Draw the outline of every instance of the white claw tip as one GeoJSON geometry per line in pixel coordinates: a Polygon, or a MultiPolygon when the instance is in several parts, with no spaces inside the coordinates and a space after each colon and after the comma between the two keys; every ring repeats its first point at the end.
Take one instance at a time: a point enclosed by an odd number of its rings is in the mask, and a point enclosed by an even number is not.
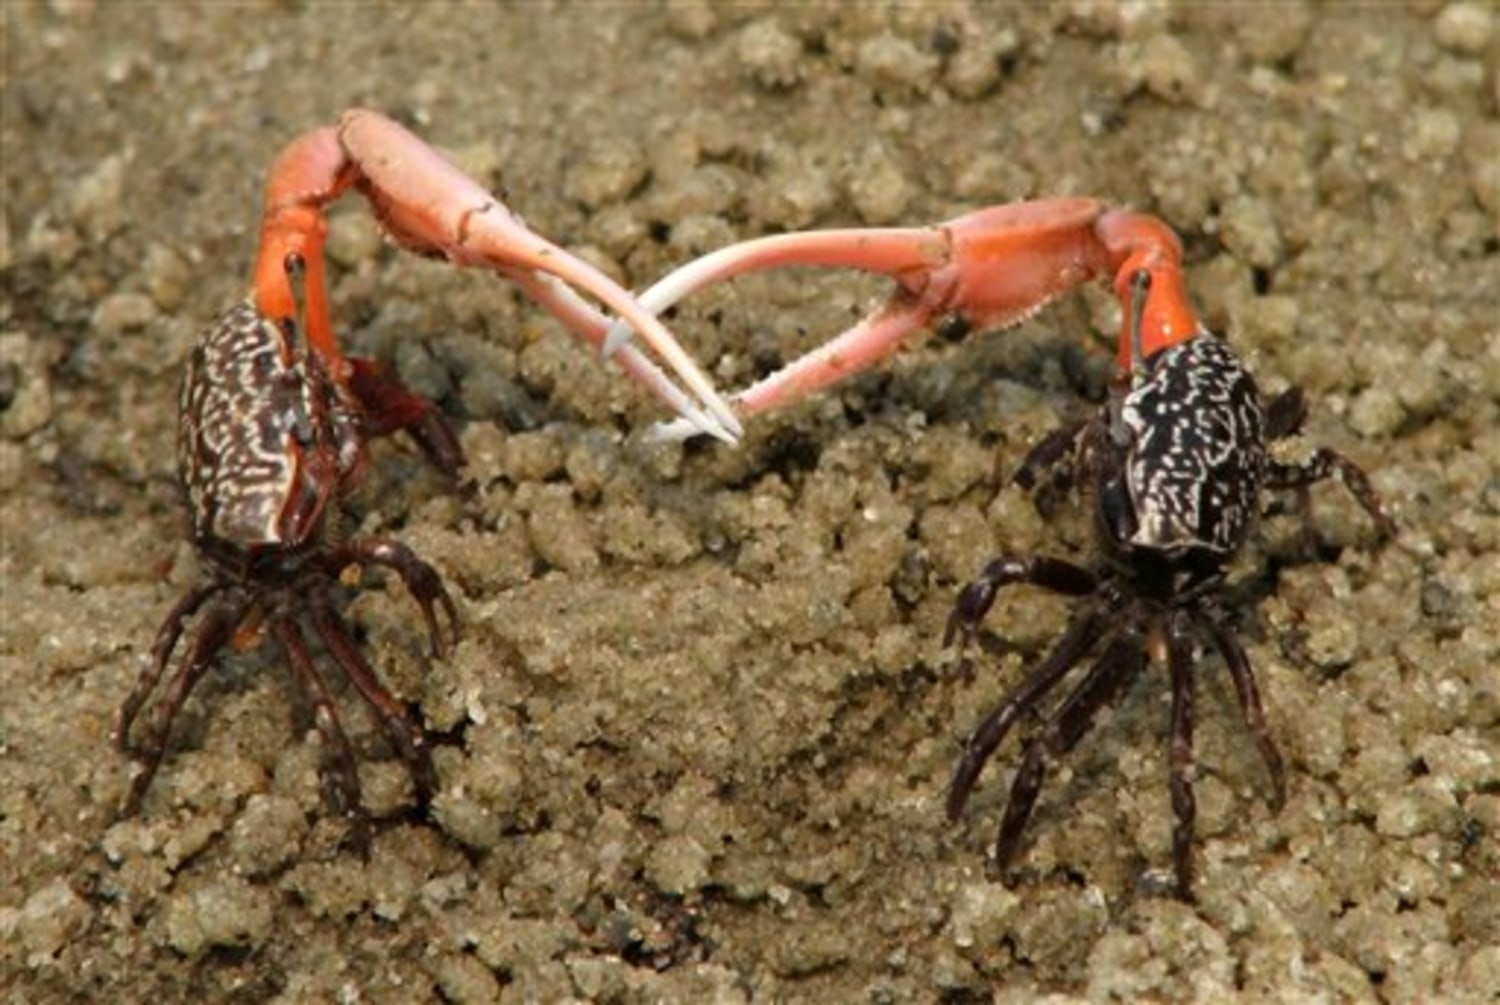
{"type": "Polygon", "coordinates": [[[608,360],[621,349],[630,343],[632,335],[631,328],[616,321],[609,329],[601,345],[601,355],[604,360],[608,360]]]}
{"type": "Polygon", "coordinates": [[[648,428],[644,441],[650,443],[683,441],[696,435],[707,435],[730,445],[738,443],[738,431],[730,429],[714,415],[690,404],[684,404],[680,416],[674,420],[659,422],[648,428]],[[657,429],[669,427],[674,431],[673,435],[660,437],[656,435],[657,429]]]}
{"type": "Polygon", "coordinates": [[[647,429],[643,436],[644,442],[653,444],[682,442],[701,434],[707,434],[722,442],[732,446],[738,445],[740,437],[717,423],[701,423],[689,418],[680,418],[672,421],[657,422],[647,429]]]}

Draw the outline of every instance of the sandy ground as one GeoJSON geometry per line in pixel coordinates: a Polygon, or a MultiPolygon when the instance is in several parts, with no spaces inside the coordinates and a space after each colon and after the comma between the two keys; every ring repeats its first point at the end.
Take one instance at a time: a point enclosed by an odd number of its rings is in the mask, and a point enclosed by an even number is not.
{"type": "MultiPolygon", "coordinates": [[[[1073,4],[1032,12],[933,4],[894,10],[474,7],[421,14],[316,4],[5,3],[0,330],[0,996],[7,1001],[756,1001],[1055,1000],[1489,1001],[1500,982],[1500,267],[1499,18],[1482,4],[1425,3],[1341,12],[1296,4],[1194,8],[1073,4]],[[468,624],[456,655],[427,665],[417,613],[399,586],[372,574],[345,607],[373,661],[440,737],[441,792],[428,814],[410,805],[404,771],[355,702],[345,712],[378,821],[368,860],[351,851],[320,798],[318,741],[271,646],[229,659],[193,697],[140,817],[114,818],[131,773],[107,733],[167,607],[198,575],[175,488],[175,382],[197,329],[244,293],[265,166],[282,143],[355,104],[385,109],[452,153],[538,228],[641,287],[684,258],[739,237],[806,226],[919,223],[1026,196],[1085,192],[1161,214],[1184,234],[1194,298],[1273,389],[1300,382],[1314,403],[1308,435],[1362,461],[1403,525],[1399,542],[1379,549],[1367,518],[1336,485],[1317,490],[1310,548],[1296,516],[1270,518],[1242,560],[1231,595],[1290,771],[1291,799],[1278,815],[1218,660],[1201,658],[1199,904],[1163,897],[1170,864],[1163,674],[1148,673],[1048,780],[1011,889],[985,871],[1016,753],[1008,742],[958,826],[940,812],[948,774],[969,730],[1061,630],[1068,605],[1021,588],[1000,599],[972,682],[939,643],[954,593],[998,547],[1088,557],[1087,511],[1065,499],[1042,511],[1003,480],[1035,438],[1099,395],[1116,308],[1091,289],[1013,331],[926,340],[879,373],[755,424],[744,447],[645,448],[633,435],[660,412],[500,279],[417,260],[384,245],[357,199],[337,209],[332,245],[334,305],[351,347],[386,358],[458,421],[483,495],[468,510],[410,450],[382,444],[369,490],[349,502],[351,530],[397,535],[446,572],[468,624]]],[[[741,385],[845,326],[882,297],[886,284],[847,274],[799,272],[742,280],[693,299],[673,324],[725,388],[741,385]]]]}

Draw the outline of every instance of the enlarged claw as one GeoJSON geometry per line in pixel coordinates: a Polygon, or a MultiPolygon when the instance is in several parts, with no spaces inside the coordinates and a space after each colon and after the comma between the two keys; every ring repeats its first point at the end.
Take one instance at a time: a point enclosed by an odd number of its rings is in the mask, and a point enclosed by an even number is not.
{"type": "Polygon", "coordinates": [[[336,128],[317,129],[293,141],[276,160],[267,185],[259,255],[254,280],[256,305],[262,316],[275,319],[298,316],[297,301],[284,264],[294,254],[306,262],[306,315],[309,341],[338,381],[344,378],[344,362],[330,324],[322,251],[327,231],[325,207],[352,186],[365,195],[392,240],[417,253],[443,257],[456,264],[489,268],[513,279],[576,334],[592,344],[602,346],[610,319],[572,291],[573,286],[593,296],[638,333],[692,394],[682,391],[648,359],[636,353],[621,361],[623,367],[697,431],[732,440],[742,432],[736,417],[705,375],[667,329],[627,291],[593,266],[530,230],[497,199],[403,127],[378,113],[357,109],[346,112],[336,128]]]}
{"type": "MultiPolygon", "coordinates": [[[[874,365],[899,347],[904,340],[945,314],[960,314],[981,329],[1018,324],[1064,292],[1093,278],[1111,278],[1122,304],[1131,304],[1131,278],[1140,271],[1150,275],[1152,291],[1141,312],[1142,347],[1146,355],[1191,337],[1200,327],[1187,301],[1181,273],[1181,246],[1171,229],[1154,217],[1112,208],[1093,198],[1046,199],[987,208],[932,227],[806,231],[748,240],[707,254],[667,275],[638,298],[647,309],[658,314],[702,286],[776,266],[847,267],[888,275],[900,288],[887,303],[859,323],[790,365],[732,396],[737,414],[743,418],[788,403],[874,365]]],[[[616,322],[603,342],[605,354],[627,349],[630,335],[625,325],[616,322]]],[[[655,439],[679,439],[694,431],[681,420],[653,427],[655,439]]],[[[1120,337],[1119,368],[1129,370],[1128,319],[1120,337]]]]}

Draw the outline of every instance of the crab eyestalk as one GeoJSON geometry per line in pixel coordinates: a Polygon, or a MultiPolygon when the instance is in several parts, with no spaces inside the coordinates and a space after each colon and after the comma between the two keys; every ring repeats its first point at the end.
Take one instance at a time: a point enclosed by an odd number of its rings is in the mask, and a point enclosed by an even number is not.
{"type": "Polygon", "coordinates": [[[283,269],[292,301],[293,309],[292,315],[278,319],[284,323],[290,323],[303,333],[307,333],[309,314],[308,309],[306,276],[307,266],[305,259],[299,254],[291,253],[286,256],[283,263],[283,269]]]}
{"type": "Polygon", "coordinates": [[[1152,283],[1151,273],[1144,268],[1134,272],[1130,278],[1130,308],[1128,315],[1129,370],[1132,375],[1132,383],[1137,386],[1144,381],[1145,355],[1143,349],[1145,312],[1152,283]]]}
{"type": "Polygon", "coordinates": [[[1108,431],[1112,440],[1122,447],[1128,444],[1129,434],[1122,415],[1125,399],[1145,382],[1147,377],[1143,347],[1143,331],[1144,317],[1152,281],[1150,271],[1138,268],[1129,278],[1130,304],[1126,316],[1128,351],[1126,368],[1117,374],[1110,386],[1108,431]]]}

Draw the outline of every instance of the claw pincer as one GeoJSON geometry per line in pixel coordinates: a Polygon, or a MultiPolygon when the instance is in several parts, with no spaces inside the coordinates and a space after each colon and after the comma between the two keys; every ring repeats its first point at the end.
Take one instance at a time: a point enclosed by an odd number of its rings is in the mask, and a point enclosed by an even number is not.
{"type": "MultiPolygon", "coordinates": [[[[1110,280],[1123,307],[1131,304],[1130,277],[1143,272],[1151,278],[1151,292],[1140,314],[1142,346],[1147,355],[1195,336],[1200,327],[1186,296],[1181,267],[1181,243],[1161,220],[1085,197],[1058,197],[990,207],[929,227],[814,230],[750,239],[709,253],[669,273],[641,295],[639,301],[654,314],[664,311],[696,290],[719,281],[775,267],[802,266],[852,268],[888,276],[898,284],[896,293],[870,315],[809,353],[731,397],[736,414],[743,419],[788,404],[880,363],[910,337],[947,315],[958,315],[981,329],[1003,328],[1023,321],[1066,292],[1094,279],[1110,280]]],[[[657,427],[657,437],[672,440],[697,434],[692,425],[679,421],[657,427]]],[[[604,343],[606,353],[629,345],[629,330],[617,321],[604,343]]],[[[1122,369],[1129,369],[1129,334],[1122,323],[1118,357],[1122,369]]]]}
{"type": "Polygon", "coordinates": [[[738,422],[705,375],[667,329],[628,292],[595,267],[530,229],[495,197],[401,125],[375,112],[357,109],[346,112],[337,127],[317,129],[291,142],[275,160],[266,189],[260,248],[254,270],[254,301],[262,316],[273,319],[291,316],[297,301],[286,278],[285,263],[292,255],[306,262],[308,340],[340,380],[340,352],[329,319],[323,261],[327,207],[352,187],[363,195],[391,241],[416,254],[442,258],[460,266],[493,270],[516,284],[585,342],[601,346],[611,319],[576,293],[575,288],[598,300],[657,353],[687,389],[680,388],[647,357],[633,349],[615,357],[621,367],[696,431],[726,439],[738,434],[738,422]]]}

